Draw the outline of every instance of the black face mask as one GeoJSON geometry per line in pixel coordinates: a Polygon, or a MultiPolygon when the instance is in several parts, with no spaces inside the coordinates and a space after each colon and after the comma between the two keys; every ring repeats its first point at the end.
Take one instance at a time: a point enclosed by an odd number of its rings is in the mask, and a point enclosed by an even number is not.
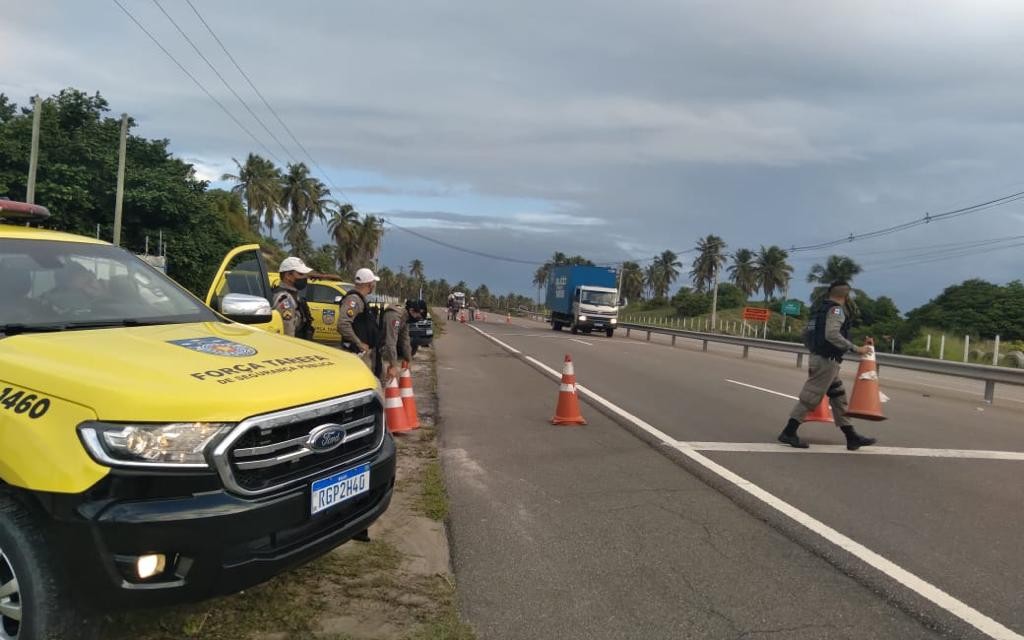
{"type": "Polygon", "coordinates": [[[301,291],[305,289],[307,285],[307,280],[303,278],[304,279],[296,279],[292,284],[297,291],[301,291]]]}

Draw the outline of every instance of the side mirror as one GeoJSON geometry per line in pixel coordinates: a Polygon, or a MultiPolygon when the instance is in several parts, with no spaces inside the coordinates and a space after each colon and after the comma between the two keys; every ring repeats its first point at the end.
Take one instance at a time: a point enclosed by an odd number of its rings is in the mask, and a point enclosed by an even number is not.
{"type": "Polygon", "coordinates": [[[624,307],[628,305],[628,300],[624,298],[621,298],[618,302],[618,307],[624,307]]]}
{"type": "Polygon", "coordinates": [[[231,293],[223,297],[220,305],[222,314],[233,321],[245,324],[262,324],[272,321],[272,310],[269,302],[262,297],[243,294],[231,293]]]}

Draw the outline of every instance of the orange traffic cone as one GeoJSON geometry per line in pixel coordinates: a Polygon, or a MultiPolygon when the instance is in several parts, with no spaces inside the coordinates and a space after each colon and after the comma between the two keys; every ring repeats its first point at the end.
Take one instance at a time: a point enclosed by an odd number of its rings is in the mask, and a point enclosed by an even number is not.
{"type": "Polygon", "coordinates": [[[407,425],[410,430],[419,428],[418,413],[414,395],[412,377],[407,362],[405,362],[399,380],[399,385],[400,395],[406,415],[407,425]]]}
{"type": "Polygon", "coordinates": [[[867,344],[872,347],[868,354],[862,357],[851,395],[846,416],[874,421],[881,421],[886,419],[881,410],[882,394],[879,386],[875,353],[873,346],[873,341],[869,338],[867,344]]]}
{"type": "Polygon", "coordinates": [[[511,324],[511,317],[510,312],[508,315],[507,313],[506,324],[511,324]]]}
{"type": "Polygon", "coordinates": [[[396,379],[392,379],[387,385],[385,389],[385,419],[388,430],[392,433],[399,433],[411,430],[407,420],[405,409],[403,405],[400,390],[396,379]]]}
{"type": "Polygon", "coordinates": [[[834,423],[834,419],[832,414],[828,396],[826,394],[817,407],[806,415],[804,422],[815,422],[834,423]]]}
{"type": "Polygon", "coordinates": [[[556,413],[551,422],[555,425],[584,425],[588,423],[580,414],[576,389],[576,381],[571,356],[566,353],[556,413]]]}
{"type": "Polygon", "coordinates": [[[465,311],[461,311],[459,315],[459,319],[460,323],[466,323],[466,316],[465,311]]]}

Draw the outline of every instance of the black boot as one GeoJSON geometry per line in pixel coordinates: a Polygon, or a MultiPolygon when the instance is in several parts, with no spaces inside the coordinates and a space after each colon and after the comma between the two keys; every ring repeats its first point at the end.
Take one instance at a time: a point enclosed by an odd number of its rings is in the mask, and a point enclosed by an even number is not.
{"type": "Polygon", "coordinates": [[[852,426],[840,427],[847,440],[847,450],[854,451],[863,446],[869,446],[876,443],[876,439],[874,438],[863,436],[857,433],[852,426]]]}
{"type": "Polygon", "coordinates": [[[805,449],[810,447],[801,441],[797,435],[797,430],[800,425],[799,421],[791,418],[780,435],[778,437],[778,441],[796,448],[805,449]]]}

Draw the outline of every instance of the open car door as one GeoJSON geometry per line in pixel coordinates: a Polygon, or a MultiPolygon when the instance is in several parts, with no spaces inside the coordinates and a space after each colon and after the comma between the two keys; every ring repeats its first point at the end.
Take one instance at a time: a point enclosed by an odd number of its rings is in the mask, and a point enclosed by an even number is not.
{"type": "Polygon", "coordinates": [[[271,287],[267,269],[258,243],[236,247],[225,256],[211,284],[205,300],[206,304],[229,319],[275,333],[283,334],[283,322],[278,312],[270,309],[271,297],[271,287]]]}

